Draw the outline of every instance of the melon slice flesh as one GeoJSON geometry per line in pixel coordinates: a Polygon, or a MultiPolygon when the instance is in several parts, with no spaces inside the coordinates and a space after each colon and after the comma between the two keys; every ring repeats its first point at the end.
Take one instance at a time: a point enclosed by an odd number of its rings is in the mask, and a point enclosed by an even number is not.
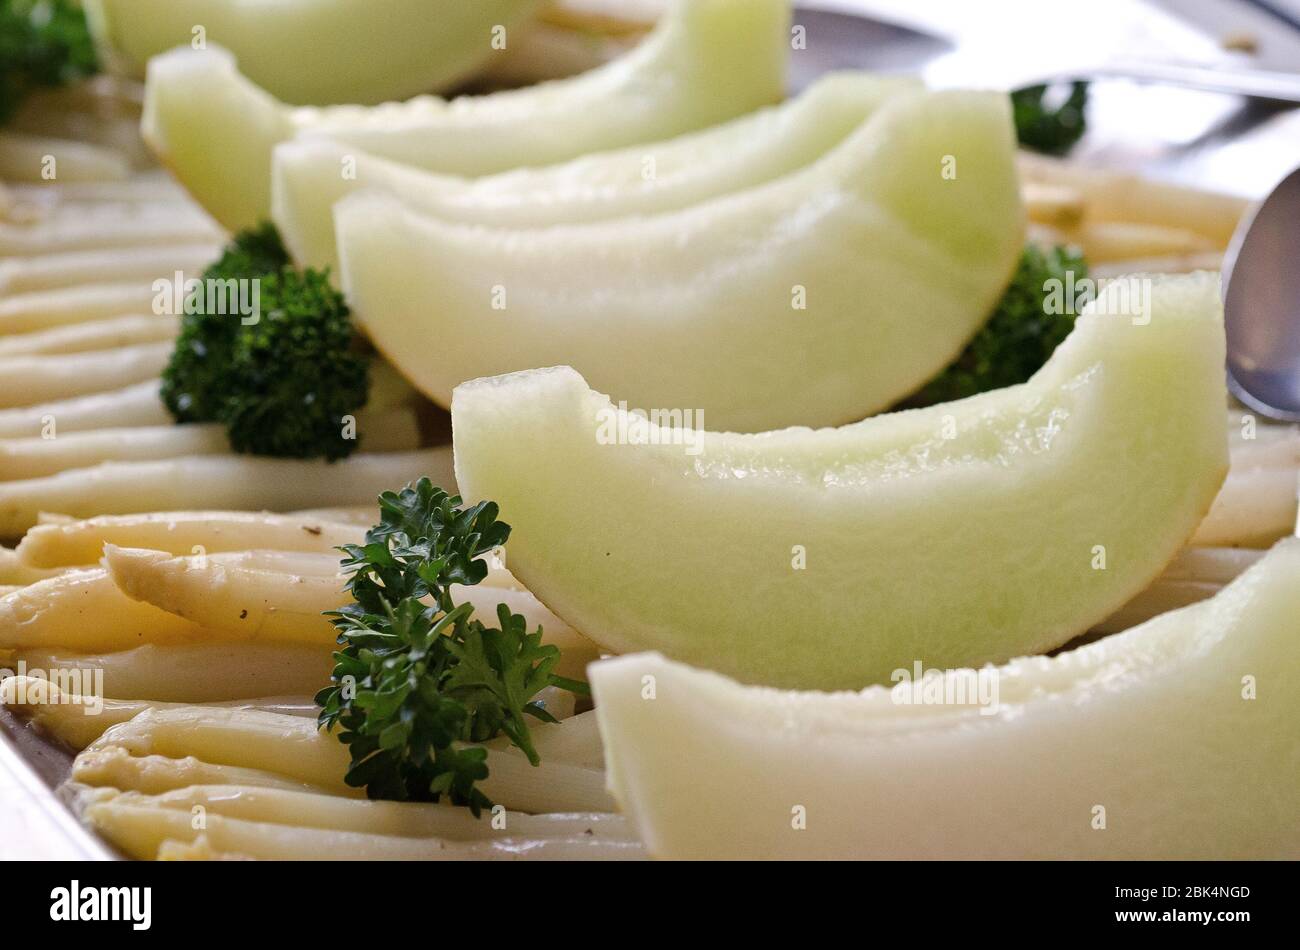
{"type": "Polygon", "coordinates": [[[493,56],[494,28],[503,28],[505,40],[538,9],[538,0],[309,0],[87,0],[87,11],[93,32],[117,67],[141,76],[150,57],[195,42],[194,28],[203,27],[203,40],[229,49],[237,56],[245,75],[278,98],[297,104],[376,103],[443,89],[467,78],[493,56]]]}
{"type": "Polygon", "coordinates": [[[750,682],[795,688],[861,688],[919,660],[940,667],[974,666],[1056,648],[1101,620],[1146,587],[1189,538],[1219,490],[1228,465],[1222,312],[1216,274],[1116,282],[1084,312],[1071,335],[1029,383],[925,409],[881,416],[837,429],[792,429],[755,435],[703,433],[659,425],[638,426],[567,366],[475,381],[457,388],[452,410],[458,485],[467,498],[495,500],[513,525],[510,568],[552,611],[612,653],[652,650],[750,682]],[[1139,326],[1121,307],[1129,286],[1146,287],[1149,321],[1139,326]]]}
{"type": "Polygon", "coordinates": [[[524,89],[448,101],[428,96],[377,106],[289,107],[238,73],[233,55],[218,48],[172,50],[149,61],[142,133],[159,158],[220,223],[233,230],[253,224],[269,215],[271,154],[275,145],[302,132],[319,132],[363,151],[419,167],[455,175],[480,176],[519,167],[552,164],[584,154],[665,139],[737,117],[782,98],[789,47],[789,0],[679,0],[651,35],[627,56],[579,76],[524,89]]]}
{"type": "Polygon", "coordinates": [[[409,210],[393,195],[358,191],[335,206],[342,285],[367,335],[416,387],[444,406],[455,386],[466,379],[565,363],[630,406],[701,409],[709,427],[751,432],[793,424],[832,425],[880,411],[922,385],[955,357],[994,307],[1022,251],[1023,216],[1014,168],[1014,136],[1005,95],[960,91],[895,96],[875,111],[841,144],[804,169],[760,186],[664,214],[538,229],[498,229],[447,223],[409,210]],[[957,154],[957,179],[942,176],[944,155],[957,154]]]}
{"type": "Polygon", "coordinates": [[[829,74],[796,99],[707,130],[665,141],[599,153],[557,165],[511,171],[473,179],[427,171],[365,153],[348,145],[311,135],[279,145],[274,151],[272,177],[272,213],[289,249],[300,265],[337,267],[333,205],[349,193],[364,188],[392,193],[409,207],[445,220],[502,227],[536,227],[669,211],[766,183],[808,165],[841,142],[888,98],[921,88],[915,79],[856,73],[829,74]]]}
{"type": "MultiPolygon", "coordinates": [[[[905,683],[853,693],[792,692],[753,687],[644,653],[603,661],[589,667],[612,792],[654,855],[669,858],[1064,859],[1275,859],[1300,857],[1300,746],[1297,742],[1300,664],[1300,539],[1286,540],[1217,596],[1055,658],[1026,657],[982,673],[997,704],[921,705],[895,702],[919,695],[905,683]]],[[[957,681],[974,682],[975,670],[945,672],[931,695],[962,698],[957,681]]]]}

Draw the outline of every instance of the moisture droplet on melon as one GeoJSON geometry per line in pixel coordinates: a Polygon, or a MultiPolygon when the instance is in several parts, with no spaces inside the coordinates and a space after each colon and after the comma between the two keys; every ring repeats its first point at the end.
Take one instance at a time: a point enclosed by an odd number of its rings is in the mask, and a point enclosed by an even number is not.
{"type": "MultiPolygon", "coordinates": [[[[1144,589],[1182,547],[1211,504],[1227,472],[1224,335],[1217,274],[1118,280],[1085,309],[1072,334],[1028,383],[929,408],[885,415],[836,429],[790,429],[748,436],[637,424],[567,366],[475,381],[457,388],[452,408],[458,485],[466,498],[496,500],[513,524],[510,569],[557,615],[612,653],[651,650],[749,682],[796,688],[861,688],[919,660],[938,667],[974,666],[1054,649],[1099,622],[1144,589]],[[1125,298],[1146,297],[1145,315],[1125,313],[1125,298]]],[[[716,359],[719,374],[751,340],[741,337],[716,359]]]]}

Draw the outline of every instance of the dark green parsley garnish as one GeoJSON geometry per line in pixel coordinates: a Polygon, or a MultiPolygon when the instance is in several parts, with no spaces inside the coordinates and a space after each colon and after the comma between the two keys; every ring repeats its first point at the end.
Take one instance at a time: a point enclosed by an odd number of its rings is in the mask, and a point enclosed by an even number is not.
{"type": "Polygon", "coordinates": [[[364,545],[347,545],[343,565],[354,602],[332,615],[343,648],[337,653],[332,685],[317,694],[322,728],[340,727],[339,739],[349,747],[351,764],[344,781],[378,799],[438,801],[446,794],[452,803],[470,807],[476,815],[493,804],[475,784],[488,777],[485,749],[473,745],[504,733],[536,765],[539,759],[530,737],[528,716],[546,722],[556,721],[534,697],[550,685],[586,694],[586,684],[561,678],[552,672],[561,655],[557,647],[542,644],[542,630],[529,632],[524,618],[499,605],[495,627],[480,622],[469,604],[455,605],[449,587],[478,584],[488,571],[481,555],[506,543],[511,527],[497,520],[498,507],[489,501],[466,507],[424,478],[398,492],[380,495],[380,523],[368,531],[364,545]]]}
{"type": "Polygon", "coordinates": [[[1085,82],[1070,83],[1069,92],[1064,101],[1054,105],[1051,100],[1053,87],[1040,85],[1017,90],[1011,94],[1014,122],[1020,144],[1029,149],[1051,155],[1064,155],[1082,138],[1086,127],[1085,115],[1090,85],[1085,82]]]}
{"type": "Polygon", "coordinates": [[[162,375],[162,399],[178,422],[222,422],[236,451],[268,456],[339,459],[356,450],[359,439],[346,437],[344,419],[366,405],[369,391],[368,359],[355,350],[350,311],[323,271],[294,269],[275,227],[268,223],[240,233],[203,275],[203,288],[187,299],[181,328],[171,360],[162,375]],[[206,288],[257,280],[259,319],[246,325],[239,313],[222,312],[228,307],[210,307],[206,288]]]}

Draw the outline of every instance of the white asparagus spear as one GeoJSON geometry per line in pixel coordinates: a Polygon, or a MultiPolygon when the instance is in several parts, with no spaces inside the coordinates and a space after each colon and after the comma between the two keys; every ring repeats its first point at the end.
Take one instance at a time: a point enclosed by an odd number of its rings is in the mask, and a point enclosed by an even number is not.
{"type": "Polygon", "coordinates": [[[146,645],[130,650],[97,654],[77,653],[61,649],[31,649],[14,651],[8,665],[24,662],[29,670],[63,670],[102,671],[104,692],[117,699],[142,699],[174,703],[216,703],[272,695],[313,694],[329,684],[333,662],[329,650],[271,643],[212,642],[180,645],[146,645]]]}
{"type": "Polygon", "coordinates": [[[1292,533],[1297,520],[1297,471],[1292,468],[1262,468],[1242,471],[1231,471],[1213,505],[1190,542],[1194,546],[1234,546],[1267,547],[1280,538],[1292,533]]]}
{"type": "MultiPolygon", "coordinates": [[[[194,205],[179,205],[168,198],[160,201],[82,202],[59,200],[51,202],[38,219],[32,222],[32,231],[74,224],[84,227],[93,225],[138,227],[148,225],[171,228],[183,222],[209,227],[209,220],[201,209],[194,205]]],[[[204,241],[194,243],[209,243],[219,240],[219,234],[213,229],[204,241]]]]}
{"type": "Polygon", "coordinates": [[[160,381],[154,379],[115,390],[19,408],[0,409],[0,439],[12,439],[28,437],[56,438],[63,433],[110,428],[171,425],[174,421],[159,397],[160,381]]]}
{"type": "Polygon", "coordinates": [[[75,111],[94,111],[114,115],[140,116],[143,98],[143,84],[133,79],[110,73],[99,73],[92,77],[69,85],[35,90],[25,105],[40,109],[53,109],[75,111]]]}
{"type": "Polygon", "coordinates": [[[69,469],[85,468],[109,461],[147,460],[181,456],[211,455],[231,452],[224,427],[218,425],[173,425],[65,433],[54,439],[28,438],[0,442],[0,481],[15,481],[53,475],[69,469]]]}
{"type": "Polygon", "coordinates": [[[1263,555],[1262,551],[1246,548],[1214,547],[1189,547],[1182,552],[1167,566],[1160,579],[1197,582],[1224,585],[1229,583],[1259,560],[1263,555]]]}
{"type": "Polygon", "coordinates": [[[186,842],[168,838],[160,844],[156,856],[156,861],[251,861],[256,859],[249,856],[228,852],[218,851],[211,847],[206,835],[199,835],[195,840],[186,842]]]}
{"type": "Polygon", "coordinates": [[[59,326],[50,329],[0,338],[0,358],[30,355],[78,354],[93,351],[100,351],[146,343],[175,340],[181,322],[178,317],[164,316],[125,315],[97,321],[59,326]]]}
{"type": "Polygon", "coordinates": [[[523,837],[531,839],[560,838],[583,835],[607,840],[636,841],[636,835],[625,817],[610,813],[561,813],[537,815],[501,810],[476,818],[468,808],[439,803],[376,801],[299,790],[221,785],[194,785],[154,795],[124,791],[113,799],[119,803],[205,814],[275,825],[416,838],[438,837],[453,841],[478,841],[523,837]]]}
{"type": "Polygon", "coordinates": [[[176,271],[189,275],[198,275],[220,255],[220,247],[215,242],[161,247],[113,248],[52,254],[40,257],[12,259],[0,262],[0,295],[51,289],[89,283],[136,281],[149,286],[158,278],[174,279],[176,271]]]}
{"type": "Polygon", "coordinates": [[[1087,220],[1098,222],[1121,222],[1187,229],[1206,236],[1218,248],[1226,247],[1249,206],[1247,199],[1153,181],[1131,174],[1087,167],[1079,164],[1022,152],[1016,161],[1022,181],[1070,188],[1081,194],[1085,202],[1087,220]]]}
{"type": "Polygon", "coordinates": [[[378,510],[376,505],[360,505],[307,509],[290,513],[294,516],[302,518],[356,526],[365,529],[373,525],[378,517],[378,510]]]}
{"type": "Polygon", "coordinates": [[[122,181],[130,175],[130,164],[122,153],[114,149],[64,138],[55,138],[0,131],[0,178],[12,181],[30,182],[55,181],[122,181]]]}
{"type": "MultiPolygon", "coordinates": [[[[139,136],[139,116],[103,114],[98,111],[32,108],[38,104],[27,101],[7,126],[10,130],[25,135],[75,141],[96,146],[110,152],[115,152],[126,161],[128,170],[141,167],[151,162],[152,156],[139,136]]],[[[126,179],[109,179],[113,182],[126,179]]]]}
{"type": "MultiPolygon", "coordinates": [[[[106,462],[153,460],[190,456],[229,454],[232,450],[224,426],[217,424],[162,425],[65,433],[54,439],[30,438],[0,442],[0,481],[14,481],[52,475],[65,470],[87,468],[106,462]]],[[[418,447],[420,439],[418,419],[412,409],[398,408],[377,415],[363,411],[357,416],[357,431],[369,451],[409,451],[418,447]]]]}
{"type": "Polygon", "coordinates": [[[1228,431],[1230,442],[1233,448],[1249,444],[1279,441],[1290,442],[1296,439],[1300,428],[1293,424],[1280,424],[1272,422],[1248,410],[1230,409],[1228,416],[1228,431]]]}
{"type": "Polygon", "coordinates": [[[190,569],[201,572],[217,567],[230,571],[248,571],[287,577],[300,576],[342,584],[343,579],[339,574],[340,552],[263,549],[238,550],[189,556],[174,556],[165,552],[124,548],[106,544],[104,548],[105,561],[116,561],[119,555],[147,554],[146,563],[158,555],[168,561],[177,560],[190,569]]]}
{"type": "Polygon", "coordinates": [[[1232,440],[1231,445],[1231,468],[1235,471],[1243,471],[1262,468],[1300,468],[1300,432],[1291,431],[1288,437],[1275,436],[1250,440],[1232,440]]]}
{"type": "Polygon", "coordinates": [[[242,767],[207,763],[191,756],[178,758],[154,755],[134,756],[123,747],[109,746],[81,752],[74,761],[70,781],[94,787],[107,787],[150,794],[157,794],[194,785],[229,785],[309,791],[346,797],[364,797],[364,789],[329,790],[288,779],[270,772],[242,767]]]}
{"type": "Polygon", "coordinates": [[[349,765],[348,749],[334,736],[319,731],[314,722],[302,718],[241,709],[189,706],[180,708],[149,710],[106,730],[88,749],[119,746],[135,755],[159,755],[175,758],[192,756],[209,763],[258,769],[331,790],[347,788],[343,780],[349,765]]]}
{"type": "Polygon", "coordinates": [[[1147,274],[1164,273],[1178,274],[1194,272],[1200,270],[1221,270],[1224,253],[1218,250],[1189,253],[1116,260],[1102,263],[1089,262],[1089,276],[1098,279],[1113,279],[1137,273],[1147,274]]]}
{"type": "Polygon", "coordinates": [[[259,549],[316,552],[336,558],[339,545],[363,542],[364,527],[323,520],[304,514],[279,515],[262,512],[222,511],[179,511],[97,517],[68,523],[40,525],[29,530],[17,548],[17,556],[35,569],[90,564],[99,561],[105,544],[164,551],[176,556],[194,554],[196,547],[210,553],[259,549]]]}
{"type": "Polygon", "coordinates": [[[42,567],[29,564],[21,557],[15,549],[0,546],[0,584],[8,586],[25,586],[67,572],[68,568],[59,566],[42,567]]]}
{"type": "MultiPolygon", "coordinates": [[[[165,552],[106,545],[104,549],[104,561],[115,583],[129,597],[187,619],[226,638],[327,645],[335,642],[338,634],[323,612],[336,610],[351,600],[343,589],[346,578],[337,574],[338,561],[323,555],[316,571],[287,573],[284,564],[256,563],[246,555],[204,554],[178,557],[165,552]]],[[[450,593],[455,603],[472,603],[478,616],[488,625],[496,622],[497,606],[504,603],[515,613],[524,616],[530,629],[542,627],[544,640],[561,648],[561,661],[556,668],[558,675],[582,678],[586,665],[600,657],[596,647],[544,607],[531,593],[495,587],[452,586],[450,593]]]]}
{"type": "MultiPolygon", "coordinates": [[[[530,726],[534,746],[540,757],[545,760],[591,770],[601,770],[604,765],[604,757],[596,714],[592,710],[558,723],[537,723],[530,726]]],[[[506,751],[523,758],[523,753],[511,745],[506,737],[502,736],[485,743],[491,754],[506,751]]]]}
{"type": "Polygon", "coordinates": [[[174,557],[166,553],[105,545],[104,561],[117,587],[131,599],[188,619],[227,638],[329,646],[337,640],[337,632],[322,611],[338,609],[351,599],[342,589],[344,580],[333,570],[326,576],[282,573],[230,562],[217,555],[174,557]]]}
{"type": "MultiPolygon", "coordinates": [[[[0,703],[19,716],[39,726],[44,731],[69,748],[81,750],[100,737],[108,727],[130,720],[146,709],[176,708],[180,705],[146,700],[119,700],[78,692],[76,680],[40,671],[46,675],[36,676],[26,675],[22,669],[15,667],[16,674],[0,683],[0,703]]],[[[313,719],[319,710],[308,698],[297,698],[291,707],[282,696],[234,701],[239,707],[296,715],[306,715],[313,719]]]]}
{"type": "MultiPolygon", "coordinates": [[[[119,745],[136,755],[161,755],[177,758],[191,755],[206,762],[259,769],[334,791],[348,788],[343,781],[349,762],[348,751],[335,735],[319,731],[313,722],[297,717],[271,714],[252,710],[191,707],[183,709],[150,710],[108,729],[88,749],[119,745]]],[[[489,746],[487,765],[491,775],[481,786],[488,797],[506,807],[532,813],[616,810],[605,788],[603,770],[590,766],[590,738],[579,716],[560,724],[539,723],[531,727],[543,762],[534,768],[518,749],[489,746]],[[578,750],[568,748],[566,742],[547,733],[568,728],[571,723],[579,723],[574,730],[578,750]]]]}
{"type": "Polygon", "coordinates": [[[127,597],[114,583],[108,572],[100,567],[70,571],[27,586],[0,598],[0,649],[60,648],[78,652],[126,650],[147,643],[202,642],[220,638],[183,618],[127,597]]]}
{"type": "Polygon", "coordinates": [[[146,246],[168,246],[214,242],[221,239],[221,233],[213,224],[194,214],[143,215],[135,219],[112,221],[93,216],[84,219],[70,212],[64,213],[58,204],[46,219],[29,225],[0,223],[0,257],[23,257],[71,251],[146,246]]]}
{"type": "Polygon", "coordinates": [[[70,182],[55,184],[16,184],[10,187],[16,201],[49,201],[54,204],[116,203],[170,204],[193,212],[195,204],[181,187],[163,171],[137,173],[125,181],[111,182],[70,182]]]}
{"type": "Polygon", "coordinates": [[[209,813],[202,830],[196,829],[188,812],[120,802],[120,796],[86,806],[85,818],[118,847],[135,858],[153,858],[166,841],[193,841],[202,835],[215,850],[271,860],[546,860],[643,859],[646,853],[640,843],[585,835],[543,839],[509,838],[470,842],[453,842],[442,839],[376,835],[252,822],[209,813]]]}
{"type": "Polygon", "coordinates": [[[20,407],[118,389],[155,378],[167,364],[174,347],[170,340],[95,352],[49,355],[35,355],[0,358],[0,408],[20,407]]]}
{"type": "Polygon", "coordinates": [[[35,291],[12,295],[0,300],[0,335],[18,334],[51,329],[55,327],[128,315],[146,316],[152,314],[155,294],[149,282],[136,282],[89,284],[35,291]]]}
{"type": "Polygon", "coordinates": [[[71,749],[80,750],[100,736],[109,726],[128,720],[145,708],[143,704],[105,700],[92,694],[86,695],[72,689],[62,689],[60,683],[68,685],[61,676],[52,681],[43,675],[38,677],[26,675],[25,666],[16,665],[12,671],[16,674],[0,682],[0,704],[13,713],[37,726],[46,734],[71,749]]]}
{"type": "Polygon", "coordinates": [[[1194,231],[1180,228],[1123,221],[1093,221],[1071,229],[1058,229],[1031,223],[1030,234],[1036,240],[1077,245],[1081,248],[1090,265],[1094,263],[1101,265],[1140,258],[1187,257],[1220,250],[1213,240],[1194,231]]]}
{"type": "Polygon", "coordinates": [[[606,788],[600,740],[592,722],[589,727],[586,719],[594,719],[594,713],[584,713],[557,724],[539,723],[529,725],[541,762],[541,766],[533,767],[522,752],[501,737],[487,744],[489,776],[479,786],[491,800],[528,813],[540,813],[571,810],[600,812],[618,810],[606,788]]]}
{"type": "MultiPolygon", "coordinates": [[[[196,546],[209,553],[266,550],[321,552],[336,557],[340,545],[363,542],[365,531],[379,518],[376,504],[349,507],[312,509],[283,514],[260,511],[170,511],[96,517],[80,520],[57,518],[45,520],[27,532],[15,552],[0,548],[0,581],[16,576],[6,572],[12,562],[21,557],[23,566],[34,570],[89,565],[99,561],[105,543],[168,552],[175,556],[194,554],[196,546]]],[[[487,553],[490,569],[481,586],[523,591],[522,585],[487,553]]],[[[25,584],[48,575],[31,573],[26,580],[8,582],[25,584]]]]}
{"type": "Polygon", "coordinates": [[[1085,199],[1079,190],[1067,185],[1033,182],[1024,182],[1021,187],[1022,197],[1028,218],[1033,221],[1054,227],[1067,229],[1075,227],[1082,222],[1086,207],[1085,199]]]}
{"type": "Polygon", "coordinates": [[[114,462],[25,481],[0,483],[0,537],[15,537],[37,523],[41,511],[53,511],[75,518],[171,509],[182,510],[204,507],[235,510],[291,510],[331,504],[360,504],[425,475],[448,489],[455,484],[450,446],[416,453],[360,453],[336,463],[228,455],[189,457],[158,461],[114,462]]]}

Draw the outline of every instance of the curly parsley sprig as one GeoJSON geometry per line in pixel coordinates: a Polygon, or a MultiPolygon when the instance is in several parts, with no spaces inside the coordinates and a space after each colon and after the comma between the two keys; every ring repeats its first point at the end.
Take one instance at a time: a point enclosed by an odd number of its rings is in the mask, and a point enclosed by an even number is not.
{"type": "Polygon", "coordinates": [[[1089,95],[1089,83],[1075,82],[1070,84],[1068,93],[1062,101],[1054,102],[1053,97],[1057,90],[1043,84],[1018,90],[1011,94],[1014,121],[1020,143],[1024,147],[1050,155],[1065,155],[1082,137],[1086,129],[1086,112],[1089,95]]]}
{"type": "Polygon", "coordinates": [[[553,674],[561,653],[555,646],[542,644],[542,629],[529,633],[526,620],[500,604],[495,628],[477,620],[470,604],[455,605],[449,587],[478,584],[488,573],[481,555],[506,543],[511,527],[497,519],[498,506],[490,501],[463,508],[460,501],[423,478],[400,491],[380,495],[380,522],[367,532],[364,545],[345,545],[342,565],[353,602],[330,615],[340,634],[332,685],[316,695],[322,728],[340,727],[339,739],[349,747],[351,764],[344,781],[352,787],[365,787],[371,798],[438,802],[446,794],[454,804],[470,807],[476,815],[493,804],[476,785],[488,776],[485,748],[466,745],[504,734],[536,765],[540,762],[529,733],[528,718],[556,722],[534,697],[550,685],[586,695],[588,686],[553,674]]]}

